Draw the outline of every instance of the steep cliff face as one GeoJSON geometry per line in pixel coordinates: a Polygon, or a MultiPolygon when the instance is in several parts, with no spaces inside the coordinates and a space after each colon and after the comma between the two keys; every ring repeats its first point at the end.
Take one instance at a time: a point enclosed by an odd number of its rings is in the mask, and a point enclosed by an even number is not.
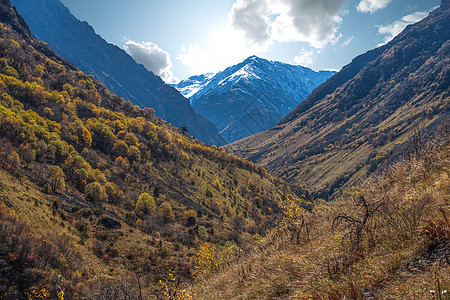
{"type": "Polygon", "coordinates": [[[181,82],[176,86],[185,96],[189,98],[195,110],[213,122],[227,141],[232,142],[267,129],[274,125],[312,92],[316,88],[335,73],[331,71],[315,71],[305,67],[292,65],[251,56],[242,62],[214,75],[208,74],[191,77],[181,82]]]}
{"type": "Polygon", "coordinates": [[[0,20],[5,23],[9,24],[14,30],[21,34],[23,38],[30,42],[31,39],[31,32],[28,26],[22,17],[18,14],[16,9],[11,4],[9,0],[0,0],[0,20]]]}
{"type": "Polygon", "coordinates": [[[447,1],[441,7],[419,23],[409,26],[391,42],[358,57],[318,88],[275,126],[269,130],[232,144],[229,148],[239,155],[251,159],[282,177],[294,182],[303,182],[322,195],[330,195],[335,190],[344,185],[349,185],[364,178],[380,166],[419,129],[431,130],[444,120],[449,117],[449,97],[450,75],[449,66],[450,38],[450,28],[448,24],[450,13],[447,1]]]}
{"type": "Polygon", "coordinates": [[[58,0],[15,0],[11,3],[16,6],[18,11],[25,19],[36,37],[48,43],[58,54],[72,63],[87,74],[93,75],[109,89],[126,100],[130,100],[134,104],[144,107],[150,107],[154,109],[157,116],[171,123],[177,127],[187,126],[190,134],[207,143],[221,145],[224,141],[213,124],[193,110],[188,101],[175,89],[167,85],[157,76],[147,70],[141,65],[136,63],[126,52],[114,45],[108,43],[95,33],[94,29],[86,22],[82,22],[75,18],[65,6],[58,0]]]}

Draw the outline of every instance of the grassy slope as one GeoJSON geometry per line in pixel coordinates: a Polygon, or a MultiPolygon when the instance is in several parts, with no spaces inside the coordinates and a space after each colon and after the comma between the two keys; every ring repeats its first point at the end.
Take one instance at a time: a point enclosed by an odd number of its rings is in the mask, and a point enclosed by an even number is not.
{"type": "Polygon", "coordinates": [[[382,299],[449,299],[450,285],[450,221],[449,137],[447,132],[444,136],[430,142],[424,147],[415,147],[410,158],[393,165],[388,172],[372,180],[334,203],[324,206],[304,215],[306,222],[288,229],[281,226],[261,241],[260,246],[226,270],[192,286],[192,290],[198,294],[200,299],[359,299],[363,298],[382,299]],[[363,222],[365,213],[369,212],[367,222],[363,222]]]}
{"type": "MultiPolygon", "coordinates": [[[[143,282],[143,293],[149,298],[162,288],[157,284],[159,279],[165,279],[171,269],[183,277],[189,275],[191,258],[196,252],[197,245],[203,242],[195,232],[191,242],[177,241],[176,236],[182,236],[190,230],[183,219],[154,231],[149,234],[123,222],[127,210],[117,206],[105,204],[101,209],[86,201],[74,205],[70,196],[50,195],[43,193],[40,187],[24,178],[19,182],[16,177],[0,169],[0,197],[10,213],[28,226],[28,232],[40,237],[45,237],[50,234],[48,238],[54,241],[60,236],[66,234],[74,251],[80,254],[81,258],[77,263],[76,268],[65,270],[54,270],[54,275],[67,273],[63,278],[65,282],[66,295],[93,295],[98,284],[114,284],[121,276],[130,277],[129,283],[137,294],[137,282],[133,274],[135,269],[143,282]],[[121,223],[121,229],[107,229],[98,222],[105,217],[111,218],[121,223]],[[55,210],[52,206],[55,200],[59,203],[59,208],[55,210]],[[81,205],[86,207],[74,212],[74,208],[79,209],[81,205]],[[79,230],[82,223],[87,229],[79,230]],[[102,278],[99,283],[95,278],[102,278]],[[106,278],[112,281],[105,283],[106,278]]],[[[223,243],[235,229],[231,224],[204,216],[197,218],[197,225],[204,225],[210,234],[209,241],[223,243]]],[[[38,283],[34,286],[38,289],[45,287],[51,291],[55,290],[57,280],[50,275],[45,283],[38,283]]],[[[252,241],[250,234],[240,231],[238,235],[241,246],[245,247],[248,241],[252,241]]],[[[240,172],[235,178],[243,177],[246,181],[253,176],[240,172]]],[[[174,204],[174,211],[185,210],[184,206],[174,204]]],[[[262,185],[267,188],[271,186],[262,185]]]]}

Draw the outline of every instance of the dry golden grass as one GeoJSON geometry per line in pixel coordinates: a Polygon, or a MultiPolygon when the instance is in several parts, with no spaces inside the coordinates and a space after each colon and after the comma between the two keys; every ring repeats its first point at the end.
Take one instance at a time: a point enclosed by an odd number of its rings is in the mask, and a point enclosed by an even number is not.
{"type": "Polygon", "coordinates": [[[449,299],[450,285],[450,222],[449,137],[447,132],[425,144],[415,144],[411,150],[409,158],[394,165],[382,175],[369,181],[358,190],[347,194],[341,199],[328,205],[317,206],[313,212],[304,214],[305,223],[298,223],[296,228],[278,227],[228,268],[206,279],[195,283],[189,288],[197,294],[199,299],[449,299]]]}

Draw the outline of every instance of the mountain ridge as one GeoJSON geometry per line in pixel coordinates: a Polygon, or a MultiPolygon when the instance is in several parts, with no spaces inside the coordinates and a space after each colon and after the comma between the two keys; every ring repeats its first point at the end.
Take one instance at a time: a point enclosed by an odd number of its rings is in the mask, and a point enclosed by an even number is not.
{"type": "Polygon", "coordinates": [[[244,157],[265,167],[276,175],[292,182],[303,182],[319,196],[327,198],[344,186],[349,187],[366,178],[393,155],[397,155],[420,127],[430,131],[449,117],[449,45],[448,40],[450,35],[447,24],[449,13],[448,5],[443,5],[420,22],[409,26],[389,43],[357,57],[348,65],[319,87],[271,129],[226,146],[238,156],[244,157]]]}
{"type": "Polygon", "coordinates": [[[20,14],[24,16],[34,35],[46,42],[61,56],[74,64],[87,74],[93,75],[109,89],[118,95],[142,107],[152,107],[155,111],[156,115],[178,127],[186,126],[190,134],[209,144],[223,145],[224,141],[213,124],[193,110],[188,101],[175,89],[164,83],[160,78],[137,63],[123,50],[116,46],[105,41],[87,22],[77,20],[59,0],[29,0],[25,1],[15,0],[11,3],[16,6],[20,14]]]}

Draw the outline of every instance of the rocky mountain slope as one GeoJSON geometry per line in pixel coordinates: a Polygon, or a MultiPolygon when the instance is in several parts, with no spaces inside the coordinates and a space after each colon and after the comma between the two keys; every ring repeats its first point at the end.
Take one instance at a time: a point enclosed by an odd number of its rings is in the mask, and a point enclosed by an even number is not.
{"type": "Polygon", "coordinates": [[[319,195],[327,197],[340,187],[352,184],[367,177],[372,172],[382,165],[393,153],[397,153],[418,130],[433,131],[435,127],[449,117],[449,98],[450,76],[449,68],[450,30],[448,23],[450,12],[448,1],[443,1],[442,6],[419,23],[409,26],[388,44],[357,57],[348,65],[318,88],[275,126],[271,129],[237,142],[229,146],[237,155],[250,159],[290,182],[304,182],[319,195]]]}
{"type": "Polygon", "coordinates": [[[275,61],[271,61],[254,56],[251,56],[242,62],[214,75],[208,74],[190,77],[176,85],[177,89],[190,100],[195,111],[201,114],[213,122],[217,127],[222,135],[229,143],[267,129],[274,125],[312,92],[316,88],[335,73],[331,71],[314,71],[306,67],[291,65],[275,61]]]}
{"type": "Polygon", "coordinates": [[[296,199],[311,209],[307,191],[299,187],[291,187],[275,179],[264,170],[247,161],[226,153],[224,149],[202,143],[155,116],[153,109],[141,109],[107,90],[101,82],[94,80],[60,57],[44,43],[33,38],[29,29],[7,0],[0,0],[0,180],[0,299],[40,299],[47,298],[84,299],[135,299],[142,293],[141,300],[164,294],[165,286],[160,282],[171,282],[172,271],[182,278],[192,278],[192,258],[203,243],[217,243],[230,257],[253,243],[253,235],[264,234],[265,226],[277,216],[279,198],[296,199]]]}
{"type": "Polygon", "coordinates": [[[135,62],[126,52],[114,45],[108,43],[95,33],[94,29],[86,22],[82,22],[75,18],[65,6],[58,0],[15,0],[11,3],[16,6],[19,12],[25,19],[35,36],[46,42],[62,57],[71,62],[88,75],[92,75],[103,83],[111,91],[136,105],[153,108],[157,116],[169,122],[179,128],[186,125],[190,134],[207,143],[219,145],[224,143],[213,124],[194,111],[187,100],[175,89],[167,85],[157,76],[147,70],[141,65],[135,62]]]}

